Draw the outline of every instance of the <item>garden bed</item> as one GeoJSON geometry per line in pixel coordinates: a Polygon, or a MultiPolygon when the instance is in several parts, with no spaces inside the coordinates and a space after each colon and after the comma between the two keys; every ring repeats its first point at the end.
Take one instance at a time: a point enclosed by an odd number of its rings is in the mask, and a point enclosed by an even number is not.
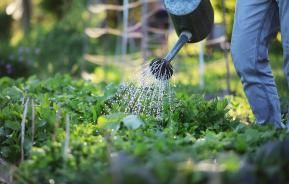
{"type": "Polygon", "coordinates": [[[33,77],[26,80],[22,79],[14,80],[7,78],[0,78],[0,144],[1,172],[10,171],[7,167],[12,168],[9,176],[0,175],[4,183],[10,178],[16,183],[141,183],[213,183],[268,183],[288,183],[289,157],[289,135],[284,131],[275,129],[269,126],[259,126],[241,123],[241,120],[231,117],[228,112],[233,109],[230,101],[225,99],[214,99],[207,101],[202,96],[189,94],[184,91],[177,91],[174,109],[161,120],[156,120],[153,116],[126,114],[109,109],[110,103],[117,90],[117,85],[96,84],[79,80],[74,80],[67,76],[58,75],[43,81],[33,77]]]}

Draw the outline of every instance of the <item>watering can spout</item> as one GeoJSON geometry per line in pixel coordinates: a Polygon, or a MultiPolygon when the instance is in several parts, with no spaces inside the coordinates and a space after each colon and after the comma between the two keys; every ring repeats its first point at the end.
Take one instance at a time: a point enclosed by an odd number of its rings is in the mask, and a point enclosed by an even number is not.
{"type": "Polygon", "coordinates": [[[191,32],[185,31],[181,33],[178,40],[174,46],[171,50],[165,57],[166,58],[164,58],[166,62],[171,62],[173,59],[177,54],[182,47],[192,38],[192,36],[191,32]]]}

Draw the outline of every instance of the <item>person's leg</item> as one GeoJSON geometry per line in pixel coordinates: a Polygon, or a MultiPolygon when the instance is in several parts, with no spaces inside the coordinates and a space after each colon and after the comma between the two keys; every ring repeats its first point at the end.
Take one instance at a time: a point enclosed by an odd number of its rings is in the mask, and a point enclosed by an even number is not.
{"type": "Polygon", "coordinates": [[[277,127],[280,128],[284,126],[281,122],[280,103],[275,83],[269,63],[268,54],[268,46],[269,42],[279,29],[279,21],[278,6],[275,0],[238,0],[237,2],[234,26],[232,38],[232,54],[234,63],[236,70],[242,81],[243,87],[257,122],[259,124],[271,123],[277,127]]]}
{"type": "MultiPolygon", "coordinates": [[[[289,1],[287,0],[277,0],[279,8],[279,12],[281,27],[282,42],[283,48],[284,59],[284,63],[283,67],[285,76],[286,77],[288,82],[288,87],[289,85],[289,1]]],[[[289,115],[288,116],[288,122],[287,126],[289,130],[289,115]]],[[[289,109],[288,108],[288,112],[289,114],[289,109]]]]}

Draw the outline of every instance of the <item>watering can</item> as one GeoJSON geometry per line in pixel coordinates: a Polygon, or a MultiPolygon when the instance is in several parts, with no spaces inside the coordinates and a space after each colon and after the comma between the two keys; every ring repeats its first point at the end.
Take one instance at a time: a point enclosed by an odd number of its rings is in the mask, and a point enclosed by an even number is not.
{"type": "Polygon", "coordinates": [[[164,5],[172,21],[177,34],[179,38],[177,42],[169,53],[163,58],[156,58],[151,62],[150,67],[151,72],[157,79],[162,80],[168,80],[173,74],[173,69],[170,63],[182,47],[187,43],[195,43],[200,41],[204,39],[211,32],[214,22],[214,12],[210,0],[163,0],[164,5]]]}
{"type": "Polygon", "coordinates": [[[192,43],[202,41],[211,31],[214,23],[214,14],[212,6],[210,0],[163,0],[164,5],[167,11],[170,16],[177,34],[180,36],[182,32],[187,31],[185,32],[190,32],[192,36],[188,41],[192,43]]]}

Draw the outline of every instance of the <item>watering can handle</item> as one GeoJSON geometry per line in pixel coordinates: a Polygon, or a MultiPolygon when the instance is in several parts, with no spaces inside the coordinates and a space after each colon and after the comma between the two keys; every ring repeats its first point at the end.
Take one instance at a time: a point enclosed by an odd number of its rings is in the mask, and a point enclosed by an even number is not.
{"type": "Polygon", "coordinates": [[[165,57],[164,59],[168,62],[171,62],[173,59],[177,54],[182,47],[191,39],[192,35],[191,33],[187,31],[183,31],[180,35],[178,40],[177,42],[171,50],[165,57]]]}

